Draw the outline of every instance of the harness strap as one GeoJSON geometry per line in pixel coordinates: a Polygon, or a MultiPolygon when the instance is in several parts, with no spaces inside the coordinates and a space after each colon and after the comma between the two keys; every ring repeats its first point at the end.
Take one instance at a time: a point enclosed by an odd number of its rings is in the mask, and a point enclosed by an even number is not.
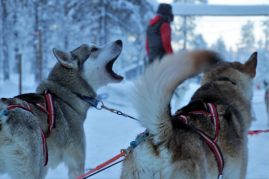
{"type": "Polygon", "coordinates": [[[187,117],[183,115],[178,116],[182,118],[182,119],[185,124],[188,124],[189,122],[187,117]]]}
{"type": "MultiPolygon", "coordinates": [[[[6,109],[9,110],[13,109],[18,107],[28,111],[32,113],[33,113],[33,110],[32,109],[28,107],[29,108],[19,105],[9,105],[9,107],[8,105],[6,109]]],[[[24,101],[26,104],[30,106],[29,103],[28,103],[25,101],[24,101]]]]}
{"type": "MultiPolygon", "coordinates": [[[[211,117],[214,128],[215,133],[215,137],[216,138],[212,139],[207,135],[198,129],[195,128],[197,131],[203,138],[213,151],[217,160],[219,171],[218,178],[221,178],[224,165],[224,162],[222,153],[217,144],[218,135],[219,125],[219,121],[216,108],[214,104],[212,103],[207,103],[207,105],[210,111],[210,113],[207,112],[202,110],[193,111],[189,111],[189,113],[194,114],[205,114],[211,117]]],[[[188,118],[184,115],[180,115],[177,117],[180,117],[185,124],[189,124],[188,118]]]]}
{"type": "Polygon", "coordinates": [[[47,150],[46,139],[42,129],[40,125],[39,125],[41,132],[42,141],[43,151],[43,166],[46,166],[48,161],[48,155],[47,150]]]}
{"type": "MultiPolygon", "coordinates": [[[[45,96],[48,106],[48,111],[45,107],[45,104],[43,103],[39,103],[35,104],[36,106],[37,107],[46,113],[49,117],[49,133],[48,135],[44,135],[44,133],[40,125],[39,125],[41,133],[42,142],[43,148],[43,152],[44,166],[46,166],[48,161],[48,155],[46,142],[46,138],[49,138],[51,134],[52,130],[55,125],[55,115],[54,108],[53,99],[51,94],[45,94],[45,96]]],[[[10,110],[18,107],[28,111],[34,114],[32,109],[29,103],[25,101],[24,102],[26,103],[27,107],[25,107],[21,105],[9,105],[7,108],[7,110],[10,110]]]]}
{"type": "Polygon", "coordinates": [[[54,129],[55,122],[54,107],[53,101],[52,99],[52,95],[50,94],[45,94],[46,102],[47,100],[48,110],[45,108],[45,104],[43,103],[37,103],[36,106],[43,111],[49,116],[49,134],[44,136],[46,137],[46,139],[47,137],[48,139],[51,134],[53,127],[54,129]]]}

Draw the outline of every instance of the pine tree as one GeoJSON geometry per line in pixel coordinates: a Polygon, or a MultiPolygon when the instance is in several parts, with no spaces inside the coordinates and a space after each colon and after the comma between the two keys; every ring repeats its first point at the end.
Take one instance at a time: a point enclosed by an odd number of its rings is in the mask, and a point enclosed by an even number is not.
{"type": "Polygon", "coordinates": [[[2,36],[1,38],[3,39],[2,42],[3,62],[3,72],[4,80],[9,80],[10,76],[9,75],[10,71],[9,70],[9,41],[10,27],[8,21],[8,1],[6,0],[1,0],[2,12],[2,36]]]}
{"type": "Polygon", "coordinates": [[[269,51],[269,20],[265,20],[263,21],[262,22],[262,26],[264,27],[263,31],[265,36],[265,49],[269,51]]]}
{"type": "Polygon", "coordinates": [[[18,53],[22,54],[23,76],[29,78],[29,73],[34,74],[37,83],[41,77],[45,78],[49,71],[54,65],[56,61],[51,49],[56,47],[71,50],[83,44],[91,44],[102,45],[118,39],[122,40],[124,45],[124,49],[117,63],[116,68],[121,71],[132,64],[140,64],[146,56],[145,49],[145,38],[147,25],[155,13],[152,5],[148,1],[140,0],[68,0],[62,1],[40,0],[0,0],[0,30],[1,34],[0,43],[0,64],[1,72],[0,77],[4,77],[5,81],[9,79],[10,69],[17,70],[17,62],[16,57],[18,53]],[[42,66],[43,73],[39,70],[42,66]],[[42,63],[39,61],[42,56],[42,63]]]}
{"type": "MultiPolygon", "coordinates": [[[[176,42],[180,44],[182,49],[184,50],[186,49],[194,46],[193,41],[194,40],[193,37],[195,37],[194,32],[194,31],[196,27],[195,21],[195,17],[193,16],[176,16],[173,25],[172,23],[172,28],[173,38],[176,42]]],[[[173,0],[174,3],[207,3],[207,0],[173,0]]]]}
{"type": "Polygon", "coordinates": [[[253,29],[254,31],[254,23],[248,19],[247,24],[243,25],[241,29],[241,41],[238,45],[238,49],[241,50],[249,50],[254,47],[255,39],[253,29]]]}
{"type": "Polygon", "coordinates": [[[207,44],[205,40],[204,39],[202,34],[199,34],[195,36],[193,43],[195,49],[203,49],[207,48],[207,44]]]}

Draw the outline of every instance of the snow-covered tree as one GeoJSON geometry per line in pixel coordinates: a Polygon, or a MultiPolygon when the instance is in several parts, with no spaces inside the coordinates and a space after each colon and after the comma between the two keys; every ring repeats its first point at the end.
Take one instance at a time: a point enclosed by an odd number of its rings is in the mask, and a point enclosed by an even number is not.
{"type": "Polygon", "coordinates": [[[8,22],[8,15],[9,17],[8,8],[8,0],[1,0],[1,4],[2,18],[2,37],[2,49],[3,57],[2,55],[3,61],[3,72],[4,80],[9,80],[9,72],[10,74],[9,65],[9,45],[10,29],[10,25],[8,22]]]}
{"type": "Polygon", "coordinates": [[[222,37],[219,37],[216,42],[217,43],[213,44],[211,48],[215,51],[222,55],[223,57],[224,59],[227,54],[226,46],[224,40],[223,41],[222,37]]]}
{"type": "Polygon", "coordinates": [[[265,41],[265,50],[266,48],[269,52],[269,19],[262,21],[263,30],[265,38],[264,37],[265,41]]]}
{"type": "Polygon", "coordinates": [[[248,19],[247,24],[243,25],[241,29],[241,40],[239,44],[238,45],[238,49],[241,50],[249,50],[249,49],[254,47],[255,40],[254,31],[253,33],[254,27],[254,23],[248,19]]]}
{"type": "Polygon", "coordinates": [[[63,1],[43,0],[0,0],[0,30],[1,34],[0,43],[0,64],[1,72],[0,77],[8,81],[11,68],[16,73],[18,68],[16,58],[18,54],[22,54],[23,76],[34,74],[36,82],[45,77],[54,65],[56,61],[51,50],[55,47],[71,50],[83,44],[91,44],[103,45],[114,40],[121,39],[124,44],[122,54],[117,62],[119,69],[115,69],[119,72],[132,64],[140,64],[146,55],[145,50],[145,41],[146,29],[150,19],[153,17],[155,12],[152,4],[147,1],[141,0],[68,0],[63,1]],[[42,75],[39,69],[43,70],[42,75]]]}
{"type": "Polygon", "coordinates": [[[264,34],[264,38],[259,40],[258,45],[259,43],[259,48],[257,49],[258,53],[258,58],[259,58],[257,70],[256,81],[260,81],[262,86],[264,84],[263,81],[267,82],[268,84],[269,80],[269,22],[268,20],[264,20],[263,22],[262,20],[262,25],[264,34]]]}
{"type": "MultiPolygon", "coordinates": [[[[172,25],[173,41],[180,44],[181,48],[185,50],[186,49],[194,46],[193,42],[195,37],[194,32],[196,26],[195,21],[195,17],[193,16],[176,16],[172,25]]],[[[207,3],[207,0],[173,0],[174,3],[197,3],[195,4],[203,3],[207,3]]]]}
{"type": "Polygon", "coordinates": [[[203,49],[207,48],[207,44],[205,40],[204,39],[202,34],[197,34],[199,35],[196,35],[193,41],[194,48],[197,49],[203,49]]]}

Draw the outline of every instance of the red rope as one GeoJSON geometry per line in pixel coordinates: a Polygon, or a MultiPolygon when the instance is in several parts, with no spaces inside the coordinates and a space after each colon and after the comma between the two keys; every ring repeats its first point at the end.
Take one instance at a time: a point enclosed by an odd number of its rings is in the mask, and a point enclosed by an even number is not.
{"type": "Polygon", "coordinates": [[[125,155],[125,153],[123,152],[118,155],[105,162],[104,163],[99,165],[94,169],[93,169],[90,171],[74,179],[82,179],[88,175],[103,168],[113,162],[114,162],[125,155]]]}
{"type": "Polygon", "coordinates": [[[256,134],[254,135],[258,135],[260,133],[265,133],[269,132],[269,129],[265,130],[258,130],[252,131],[248,131],[248,134],[252,136],[252,135],[256,134]]]}
{"type": "MultiPolygon", "coordinates": [[[[111,163],[115,162],[117,160],[125,155],[125,153],[123,152],[121,153],[107,161],[102,164],[98,165],[95,169],[93,169],[90,171],[74,179],[82,179],[88,175],[103,168],[111,163]]],[[[258,135],[260,133],[265,133],[269,132],[269,129],[265,130],[264,130],[248,131],[249,136],[250,135],[255,135],[253,134],[258,135]]]]}

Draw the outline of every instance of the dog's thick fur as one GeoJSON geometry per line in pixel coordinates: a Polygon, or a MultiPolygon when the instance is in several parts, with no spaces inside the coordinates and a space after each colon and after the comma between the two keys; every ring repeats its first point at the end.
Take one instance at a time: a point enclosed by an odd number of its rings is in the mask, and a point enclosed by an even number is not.
{"type": "MultiPolygon", "coordinates": [[[[49,77],[38,86],[36,94],[30,94],[18,96],[19,98],[26,99],[30,102],[34,103],[39,102],[46,102],[43,95],[46,90],[53,95],[55,112],[55,127],[47,140],[48,158],[48,162],[47,166],[43,167],[43,159],[41,133],[39,124],[46,135],[48,131],[47,115],[31,103],[35,115],[30,112],[20,108],[15,108],[9,111],[8,116],[3,116],[0,120],[0,173],[8,173],[13,179],[40,179],[44,178],[49,168],[56,168],[60,163],[64,162],[68,169],[69,178],[74,178],[79,176],[84,173],[86,148],[85,137],[83,126],[90,105],[75,94],[76,93],[90,97],[96,97],[96,90],[100,87],[112,83],[119,83],[123,78],[112,71],[112,67],[114,62],[120,54],[122,49],[122,42],[119,40],[100,47],[93,45],[83,45],[76,49],[70,52],[58,49],[52,49],[59,62],[54,67],[49,75],[49,77]]],[[[6,109],[7,105],[17,104],[27,106],[23,100],[16,98],[9,99],[3,98],[0,101],[0,114],[6,109]]]]}
{"type": "MultiPolygon", "coordinates": [[[[149,68],[134,89],[134,106],[138,112],[141,125],[149,130],[149,137],[142,143],[130,152],[124,161],[121,179],[143,179],[147,178],[162,179],[216,179],[218,175],[218,166],[214,154],[206,143],[193,127],[197,128],[213,138],[215,134],[211,120],[207,115],[201,114],[197,114],[187,115],[190,125],[186,125],[179,119],[171,115],[170,108],[170,102],[174,89],[184,80],[204,70],[211,65],[213,60],[218,58],[214,53],[206,51],[193,51],[177,55],[165,57],[160,63],[156,62],[153,66],[149,68]]],[[[221,62],[210,71],[206,72],[202,79],[202,86],[196,91],[190,100],[202,100],[206,102],[214,103],[218,112],[220,126],[217,144],[222,152],[224,159],[223,179],[231,178],[242,179],[246,178],[246,171],[248,158],[247,139],[247,132],[250,126],[251,121],[250,106],[250,101],[252,97],[252,80],[255,76],[257,63],[257,53],[254,53],[246,63],[242,64],[238,62],[221,62]],[[218,80],[224,77],[228,78],[228,81],[218,80]]]]}

